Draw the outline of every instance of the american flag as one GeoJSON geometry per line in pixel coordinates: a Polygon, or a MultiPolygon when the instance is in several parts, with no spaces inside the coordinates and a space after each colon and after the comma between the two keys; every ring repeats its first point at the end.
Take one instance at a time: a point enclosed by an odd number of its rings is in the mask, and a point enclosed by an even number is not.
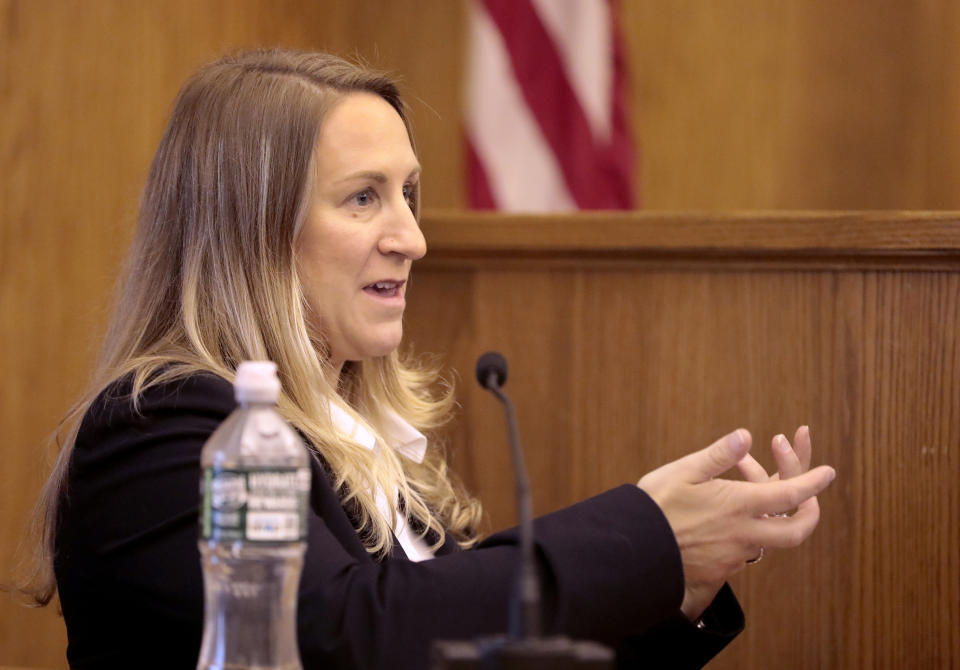
{"type": "Polygon", "coordinates": [[[471,208],[532,212],[633,208],[633,148],[626,115],[625,74],[614,0],[471,0],[466,106],[468,200],[471,208]]]}

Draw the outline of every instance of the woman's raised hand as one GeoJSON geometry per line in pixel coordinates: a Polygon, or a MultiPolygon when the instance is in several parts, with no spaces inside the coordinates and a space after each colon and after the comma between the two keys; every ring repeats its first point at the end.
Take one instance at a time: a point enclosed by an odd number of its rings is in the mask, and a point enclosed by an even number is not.
{"type": "Polygon", "coordinates": [[[752,436],[744,429],[736,430],[706,448],[665,465],[645,475],[638,484],[660,507],[670,524],[681,552],[685,581],[685,593],[682,610],[691,619],[697,618],[713,599],[724,582],[760,554],[761,549],[797,547],[812,533],[819,520],[819,507],[815,497],[833,481],[836,473],[830,466],[822,466],[809,470],[811,454],[809,431],[802,426],[797,432],[795,451],[783,436],[774,437],[773,450],[780,474],[770,478],[749,452],[752,436]],[[716,478],[736,464],[748,481],[739,481],[716,478]]]}

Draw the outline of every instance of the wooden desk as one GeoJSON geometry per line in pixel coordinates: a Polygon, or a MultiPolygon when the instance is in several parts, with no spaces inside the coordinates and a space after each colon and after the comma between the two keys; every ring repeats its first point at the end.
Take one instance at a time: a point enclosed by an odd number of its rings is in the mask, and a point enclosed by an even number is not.
{"type": "Polygon", "coordinates": [[[645,471],[700,447],[739,425],[753,430],[757,458],[770,467],[769,438],[805,422],[812,426],[815,460],[836,466],[839,478],[822,498],[822,523],[813,537],[797,551],[770,554],[761,564],[741,572],[733,582],[748,617],[748,629],[711,665],[717,668],[942,668],[960,664],[960,215],[904,213],[598,214],[552,217],[516,217],[436,212],[423,217],[429,253],[415,268],[407,320],[408,339],[418,352],[439,352],[459,374],[460,417],[451,434],[456,467],[485,503],[495,528],[512,523],[514,504],[505,434],[499,407],[473,380],[473,362],[483,350],[498,349],[511,361],[508,389],[516,404],[539,514],[618,484],[636,481],[645,471]]]}

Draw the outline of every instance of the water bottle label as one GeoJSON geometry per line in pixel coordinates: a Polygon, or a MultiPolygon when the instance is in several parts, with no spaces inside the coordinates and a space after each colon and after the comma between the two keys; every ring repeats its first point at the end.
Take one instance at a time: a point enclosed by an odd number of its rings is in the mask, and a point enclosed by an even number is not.
{"type": "Polygon", "coordinates": [[[306,539],[306,523],[310,481],[310,468],[265,468],[237,469],[205,468],[203,476],[201,530],[202,538],[220,541],[279,542],[300,541],[306,539]]]}

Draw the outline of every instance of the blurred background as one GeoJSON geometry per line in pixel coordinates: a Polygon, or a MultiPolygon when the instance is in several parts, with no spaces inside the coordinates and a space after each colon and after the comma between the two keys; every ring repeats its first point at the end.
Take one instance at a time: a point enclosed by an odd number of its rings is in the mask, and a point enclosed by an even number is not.
{"type": "MultiPolygon", "coordinates": [[[[32,505],[51,459],[45,440],[83,386],[101,335],[114,281],[132,232],[139,191],[179,86],[200,64],[242,47],[279,46],[330,51],[399,74],[411,109],[424,171],[424,204],[427,212],[462,209],[466,204],[463,104],[469,10],[467,0],[0,0],[0,371],[0,424],[6,432],[0,450],[0,581],[9,583],[32,505]]],[[[634,146],[633,192],[642,209],[675,211],[960,209],[960,4],[950,0],[847,0],[838,3],[801,0],[621,0],[616,5],[626,64],[627,115],[634,146]]],[[[31,612],[6,597],[0,598],[0,665],[64,667],[65,634],[55,606],[31,612]]]]}

